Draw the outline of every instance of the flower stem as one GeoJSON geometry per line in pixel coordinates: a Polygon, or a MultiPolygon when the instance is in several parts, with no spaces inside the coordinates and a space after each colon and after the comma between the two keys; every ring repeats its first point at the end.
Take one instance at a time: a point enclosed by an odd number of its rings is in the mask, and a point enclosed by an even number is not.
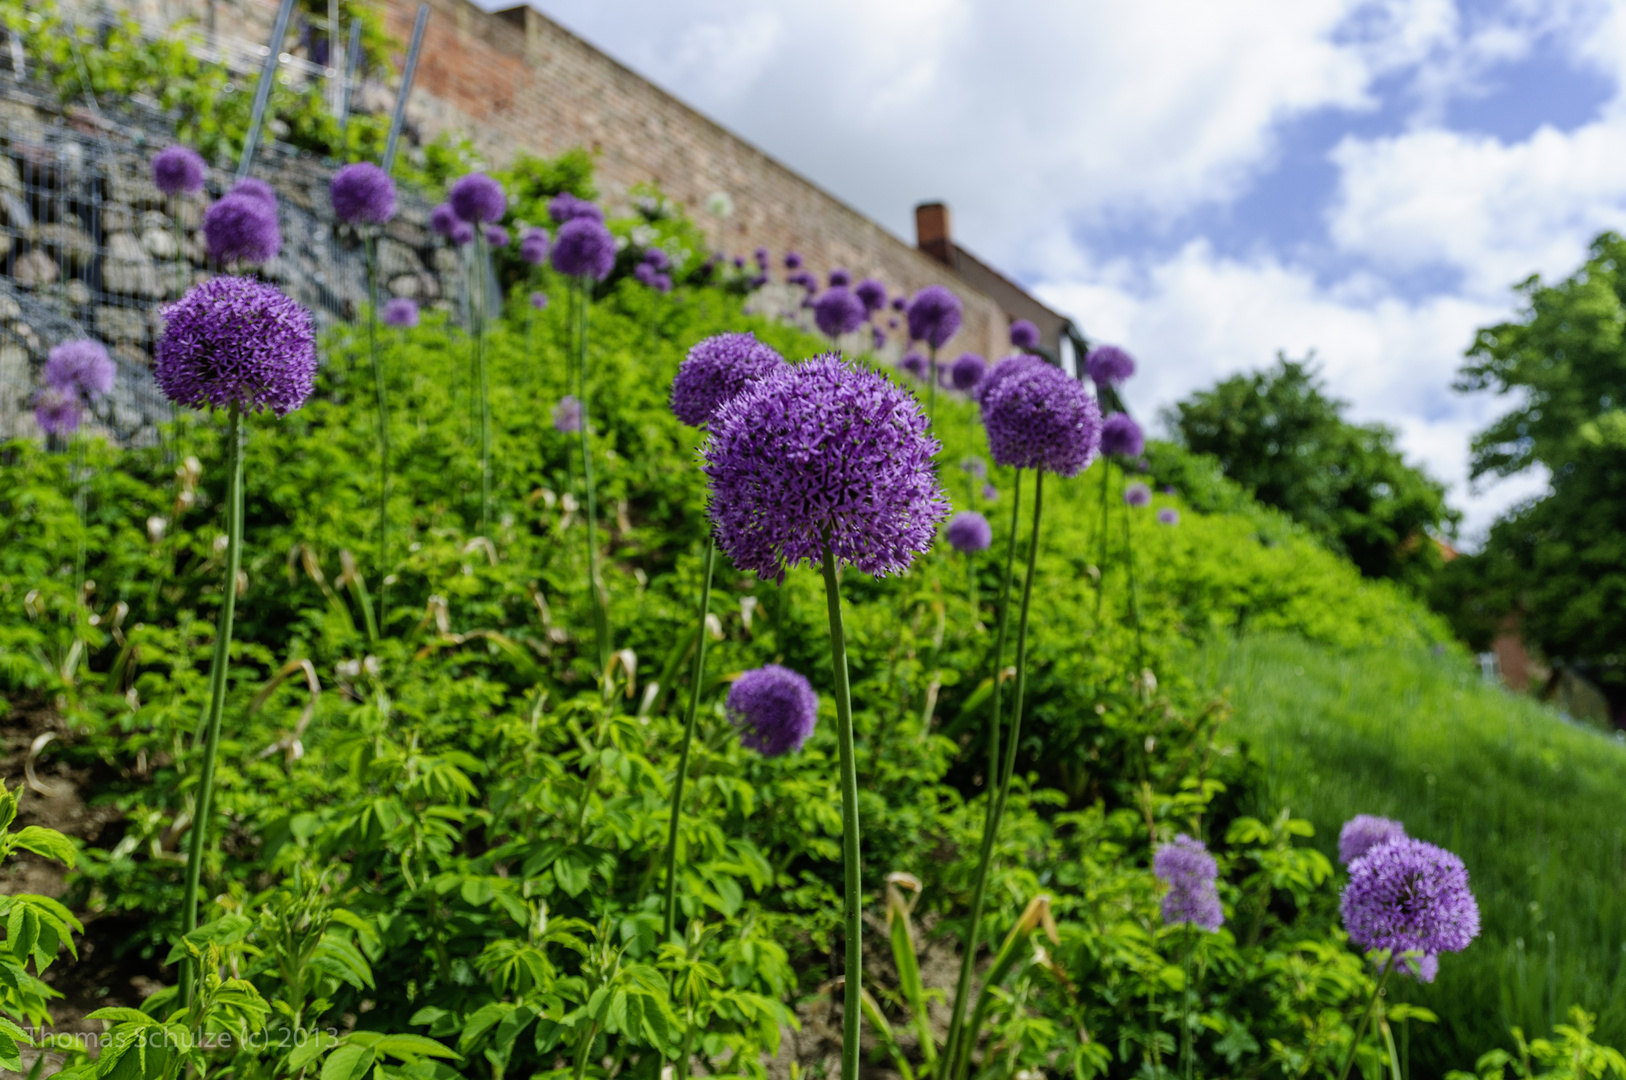
{"type": "Polygon", "coordinates": [[[699,697],[703,678],[707,634],[706,621],[709,610],[715,555],[715,540],[708,538],[704,563],[696,649],[684,732],[672,795],[672,804],[668,834],[663,925],[665,940],[670,940],[674,931],[676,914],[676,851],[683,794],[696,724],[699,697]]]}
{"type": "Polygon", "coordinates": [[[475,255],[473,273],[479,280],[479,310],[474,319],[476,376],[478,381],[480,446],[481,510],[481,532],[487,539],[491,539],[490,516],[491,493],[490,484],[492,445],[489,381],[485,351],[485,324],[488,311],[486,260],[486,247],[483,235],[477,229],[475,241],[475,255]]]}
{"type": "MultiPolygon", "coordinates": [[[[194,801],[194,817],[189,845],[183,902],[183,933],[191,933],[198,925],[198,898],[202,859],[208,830],[212,791],[226,687],[243,533],[243,432],[239,407],[234,404],[229,411],[228,430],[227,542],[225,580],[210,673],[210,696],[204,734],[204,754],[194,801]]],[[[194,992],[192,965],[183,960],[182,977],[183,1000],[190,1002],[194,992]]]]}
{"type": "Polygon", "coordinates": [[[1194,1050],[1191,1023],[1191,1010],[1193,994],[1192,979],[1192,964],[1196,941],[1196,933],[1193,924],[1187,922],[1186,927],[1186,946],[1183,968],[1183,1005],[1180,1049],[1185,1080],[1192,1080],[1194,1067],[1194,1050]]]}
{"type": "Polygon", "coordinates": [[[1136,643],[1136,680],[1139,681],[1145,668],[1144,657],[1143,636],[1138,604],[1138,592],[1135,573],[1135,564],[1131,530],[1132,508],[1126,503],[1124,507],[1124,529],[1126,564],[1130,596],[1130,611],[1135,631],[1136,643]]]}
{"type": "Polygon", "coordinates": [[[928,418],[930,422],[935,423],[935,402],[937,394],[937,348],[934,344],[929,351],[929,365],[928,369],[929,383],[929,389],[928,418]]]}
{"type": "Polygon", "coordinates": [[[607,606],[598,569],[595,480],[591,461],[589,403],[586,377],[589,291],[587,277],[578,278],[579,292],[577,339],[578,350],[576,371],[581,412],[580,440],[584,469],[589,580],[589,588],[594,608],[595,634],[598,670],[601,678],[607,673],[610,651],[607,606]]]}
{"type": "Polygon", "coordinates": [[[1378,998],[1382,995],[1385,984],[1394,966],[1392,960],[1386,960],[1378,981],[1369,1000],[1353,1036],[1348,1054],[1338,1075],[1338,1080],[1346,1080],[1354,1061],[1359,1045],[1373,1014],[1378,998]]]}
{"type": "Polygon", "coordinates": [[[843,622],[835,557],[827,536],[823,558],[837,714],[843,825],[845,960],[845,979],[843,1013],[842,1080],[857,1080],[860,1048],[862,958],[861,933],[860,835],[853,725],[843,622]]]}
{"type": "Polygon", "coordinates": [[[378,298],[376,266],[376,239],[369,234],[365,242],[369,294],[368,347],[374,378],[377,404],[379,441],[378,536],[379,548],[377,568],[378,610],[377,623],[382,628],[386,623],[387,578],[389,563],[388,538],[388,508],[391,452],[385,379],[376,341],[378,298]]]}
{"type": "Polygon", "coordinates": [[[1103,455],[1101,462],[1102,466],[1100,540],[1098,561],[1097,600],[1094,625],[1099,630],[1104,599],[1109,523],[1109,478],[1111,466],[1110,458],[1103,455]]]}

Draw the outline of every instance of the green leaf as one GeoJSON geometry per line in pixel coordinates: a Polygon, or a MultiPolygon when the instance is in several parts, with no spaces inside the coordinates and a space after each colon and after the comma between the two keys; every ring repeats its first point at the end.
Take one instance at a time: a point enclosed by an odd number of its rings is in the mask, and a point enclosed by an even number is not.
{"type": "Polygon", "coordinates": [[[11,839],[15,845],[45,857],[62,863],[71,868],[75,865],[77,854],[76,846],[68,837],[54,830],[35,826],[27,826],[15,834],[11,839]]]}
{"type": "Polygon", "coordinates": [[[576,897],[586,889],[589,883],[591,866],[580,854],[573,850],[562,852],[553,866],[555,877],[562,890],[570,897],[576,897]]]}
{"type": "Polygon", "coordinates": [[[345,1043],[333,1051],[324,1062],[320,1074],[320,1080],[360,1080],[372,1066],[376,1056],[372,1048],[351,1043],[345,1043]]]}
{"type": "Polygon", "coordinates": [[[372,1044],[375,1051],[407,1060],[424,1057],[434,1057],[461,1060],[461,1055],[452,1049],[437,1041],[423,1036],[407,1033],[387,1034],[372,1044]]]}
{"type": "Polygon", "coordinates": [[[0,1035],[0,1068],[19,1073],[22,1071],[22,1064],[19,1050],[16,1042],[9,1035],[0,1035]]]}

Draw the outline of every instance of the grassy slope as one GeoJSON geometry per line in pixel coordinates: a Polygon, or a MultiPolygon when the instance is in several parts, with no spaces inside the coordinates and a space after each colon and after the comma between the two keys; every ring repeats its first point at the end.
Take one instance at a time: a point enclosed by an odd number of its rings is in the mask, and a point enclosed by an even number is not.
{"type": "Polygon", "coordinates": [[[1573,1002],[1599,1013],[1601,1039],[1618,1046],[1626,1040],[1626,897],[1620,889],[1626,809],[1626,746],[1597,731],[1563,722],[1548,709],[1482,684],[1476,671],[1458,659],[1407,646],[1342,652],[1289,637],[1253,637],[1198,653],[1194,671],[1212,684],[1231,687],[1235,729],[1267,772],[1266,799],[1314,822],[1319,845],[1334,856],[1338,827],[1353,813],[1366,812],[1399,818],[1413,835],[1447,846],[1464,857],[1483,913],[1483,935],[1466,953],[1444,959],[1438,983],[1411,996],[1449,1016],[1443,1037],[1417,1041],[1418,1064],[1465,1068],[1477,1052],[1506,1040],[1509,1025],[1545,1034],[1573,1002]]]}

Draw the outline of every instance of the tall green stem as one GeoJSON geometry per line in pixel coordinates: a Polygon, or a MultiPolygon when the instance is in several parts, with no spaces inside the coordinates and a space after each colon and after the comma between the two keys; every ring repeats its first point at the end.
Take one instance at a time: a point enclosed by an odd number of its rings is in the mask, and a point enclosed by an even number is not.
{"type": "Polygon", "coordinates": [[[938,377],[937,372],[937,348],[934,344],[929,351],[929,365],[928,369],[929,387],[928,417],[930,422],[935,423],[935,402],[937,394],[938,377]]]}
{"type": "Polygon", "coordinates": [[[1008,634],[1010,598],[1020,518],[1021,470],[1017,470],[1013,488],[1010,530],[998,609],[988,740],[987,799],[977,875],[974,886],[969,929],[962,958],[945,1050],[948,1078],[955,1075],[959,1039],[969,1002],[971,977],[979,940],[980,922],[995,840],[998,779],[1000,772],[1000,732],[1003,656],[1008,634]]]}
{"type": "Polygon", "coordinates": [[[1098,576],[1097,585],[1097,601],[1094,624],[1099,630],[1104,598],[1109,522],[1109,476],[1111,467],[1110,458],[1103,456],[1101,460],[1102,468],[1101,499],[1100,497],[1101,513],[1099,553],[1097,563],[1098,576]]]}
{"type": "Polygon", "coordinates": [[[1194,1052],[1191,1022],[1191,1009],[1193,996],[1192,975],[1192,964],[1196,941],[1196,931],[1193,924],[1186,923],[1186,932],[1187,938],[1183,969],[1183,1000],[1181,1038],[1180,1048],[1185,1080],[1193,1080],[1194,1062],[1194,1052]]]}
{"type": "Polygon", "coordinates": [[[715,540],[708,538],[704,563],[696,649],[684,732],[672,795],[672,804],[668,833],[663,928],[665,940],[670,940],[675,928],[676,908],[676,852],[683,794],[697,720],[698,704],[704,673],[705,654],[707,641],[706,620],[709,610],[715,554],[715,540]]]}
{"type": "MultiPolygon", "coordinates": [[[[233,628],[237,581],[240,569],[244,511],[242,495],[243,457],[243,433],[239,407],[231,406],[228,422],[227,542],[225,580],[211,665],[209,706],[204,729],[204,755],[194,801],[194,813],[187,860],[183,904],[183,934],[196,929],[198,921],[198,897],[202,860],[207,836],[229,661],[229,647],[233,628]]],[[[190,1004],[194,990],[191,963],[183,961],[182,984],[184,999],[190,1004]]]]}
{"type": "Polygon", "coordinates": [[[1136,582],[1134,553],[1131,530],[1131,522],[1132,508],[1126,503],[1124,507],[1124,528],[1126,564],[1130,595],[1130,610],[1136,636],[1136,679],[1139,680],[1144,669],[1144,653],[1142,629],[1138,605],[1138,591],[1136,582]]]}
{"type": "Polygon", "coordinates": [[[1355,1059],[1361,1040],[1370,1021],[1377,1002],[1382,993],[1388,978],[1395,965],[1391,958],[1386,960],[1377,983],[1354,1033],[1348,1053],[1338,1075],[1338,1080],[1346,1080],[1355,1059]]]}
{"type": "Polygon", "coordinates": [[[840,593],[834,554],[827,537],[822,559],[827,599],[831,651],[835,683],[843,824],[845,963],[842,1058],[842,1080],[857,1080],[860,1048],[862,956],[861,933],[860,836],[853,724],[840,593]]]}
{"type": "Polygon", "coordinates": [[[598,670],[602,676],[607,670],[610,652],[607,605],[598,569],[595,481],[591,459],[589,405],[586,374],[589,294],[588,278],[578,278],[579,292],[577,335],[577,365],[578,397],[581,413],[580,442],[584,468],[589,579],[589,589],[593,603],[598,670]]]}
{"type": "Polygon", "coordinates": [[[477,228],[475,240],[475,253],[473,274],[479,279],[479,312],[474,316],[476,377],[478,383],[479,405],[481,503],[481,528],[483,537],[491,538],[490,519],[491,490],[490,485],[492,442],[488,371],[484,345],[488,298],[486,294],[486,247],[484,235],[477,228]]]}
{"type": "Polygon", "coordinates": [[[369,295],[368,348],[374,377],[378,418],[379,449],[378,508],[378,562],[376,567],[378,596],[378,626],[385,627],[389,561],[388,538],[388,504],[390,488],[390,469],[391,451],[385,377],[377,346],[378,295],[376,265],[376,238],[369,234],[365,241],[369,295]]]}

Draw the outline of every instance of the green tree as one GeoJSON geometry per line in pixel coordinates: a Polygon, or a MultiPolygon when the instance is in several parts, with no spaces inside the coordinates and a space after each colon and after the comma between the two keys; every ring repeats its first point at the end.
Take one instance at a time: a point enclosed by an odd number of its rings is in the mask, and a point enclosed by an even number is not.
{"type": "Polygon", "coordinates": [[[1250,491],[1260,501],[1283,510],[1332,548],[1348,556],[1365,576],[1397,579],[1418,588],[1425,587],[1442,561],[1431,535],[1453,532],[1461,515],[1446,505],[1444,485],[1408,463],[1395,446],[1395,431],[1381,424],[1356,425],[1345,419],[1347,403],[1329,396],[1311,357],[1293,361],[1279,354],[1276,365],[1266,370],[1234,376],[1177,404],[1166,415],[1169,423],[1190,450],[1215,457],[1225,474],[1250,491]]]}

